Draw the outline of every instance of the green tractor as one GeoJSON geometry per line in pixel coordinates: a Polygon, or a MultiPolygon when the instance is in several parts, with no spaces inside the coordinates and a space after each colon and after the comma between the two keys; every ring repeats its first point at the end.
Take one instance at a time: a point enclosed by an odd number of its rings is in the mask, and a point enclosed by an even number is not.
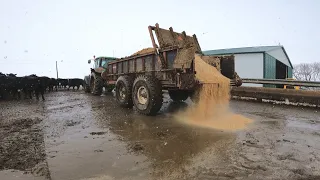
{"type": "Polygon", "coordinates": [[[89,69],[91,69],[91,74],[89,75],[84,77],[84,88],[85,92],[94,94],[95,95],[101,95],[103,91],[103,89],[104,87],[106,91],[110,92],[113,90],[114,86],[115,85],[109,85],[102,79],[101,74],[107,68],[107,64],[111,61],[117,60],[115,59],[117,58],[109,57],[99,57],[95,58],[95,56],[93,59],[89,59],[88,62],[89,65],[93,60],[93,67],[89,69]]]}

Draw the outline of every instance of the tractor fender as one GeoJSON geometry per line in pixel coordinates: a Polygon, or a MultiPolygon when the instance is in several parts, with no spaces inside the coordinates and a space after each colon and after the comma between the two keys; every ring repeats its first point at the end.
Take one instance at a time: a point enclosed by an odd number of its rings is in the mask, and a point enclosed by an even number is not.
{"type": "MultiPolygon", "coordinates": [[[[101,73],[97,72],[98,71],[93,70],[90,77],[89,78],[89,82],[91,82],[91,80],[96,78],[96,76],[97,76],[101,77],[101,73]]],[[[106,81],[103,80],[103,87],[106,87],[107,86],[106,81]]]]}
{"type": "Polygon", "coordinates": [[[84,78],[85,85],[86,84],[90,85],[91,77],[90,75],[86,76],[84,78]]]}

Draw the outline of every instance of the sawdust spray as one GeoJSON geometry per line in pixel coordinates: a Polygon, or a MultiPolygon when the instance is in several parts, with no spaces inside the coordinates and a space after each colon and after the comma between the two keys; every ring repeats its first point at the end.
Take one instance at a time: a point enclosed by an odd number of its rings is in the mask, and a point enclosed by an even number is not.
{"type": "Polygon", "coordinates": [[[177,119],[183,122],[188,124],[211,128],[226,130],[236,130],[245,128],[247,124],[251,122],[251,120],[243,116],[235,114],[229,111],[230,89],[230,80],[224,76],[214,67],[208,64],[202,60],[200,55],[195,55],[195,61],[196,77],[199,81],[203,83],[200,89],[198,102],[193,105],[183,112],[181,112],[176,115],[177,119]]]}

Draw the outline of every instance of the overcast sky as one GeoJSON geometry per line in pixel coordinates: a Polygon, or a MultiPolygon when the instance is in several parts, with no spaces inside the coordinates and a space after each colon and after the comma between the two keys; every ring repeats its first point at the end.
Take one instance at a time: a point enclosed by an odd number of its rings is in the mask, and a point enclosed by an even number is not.
{"type": "Polygon", "coordinates": [[[147,27],[159,23],[160,27],[165,28],[172,26],[174,30],[180,32],[185,30],[188,35],[196,34],[203,50],[280,44],[284,46],[293,64],[320,61],[319,55],[320,41],[320,1],[314,0],[269,0],[265,1],[245,0],[216,0],[198,1],[185,0],[181,1],[165,0],[154,1],[140,0],[133,1],[85,0],[0,0],[0,72],[8,73],[13,72],[21,76],[31,74],[43,75],[55,77],[55,61],[58,61],[59,76],[65,78],[77,77],[81,78],[88,73],[91,66],[86,63],[93,55],[100,56],[113,56],[120,57],[129,55],[142,48],[151,47],[151,43],[147,27]]]}

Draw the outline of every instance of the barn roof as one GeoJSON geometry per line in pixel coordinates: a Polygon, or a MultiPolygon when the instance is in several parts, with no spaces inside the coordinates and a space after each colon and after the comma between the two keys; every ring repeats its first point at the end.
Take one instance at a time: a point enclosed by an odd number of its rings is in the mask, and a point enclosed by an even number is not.
{"type": "Polygon", "coordinates": [[[220,55],[237,54],[255,53],[267,53],[270,51],[276,50],[277,49],[281,49],[285,55],[289,62],[291,66],[292,67],[293,67],[289,57],[285,50],[283,46],[258,46],[254,47],[249,47],[235,48],[225,49],[207,50],[202,52],[206,55],[220,55]]]}

